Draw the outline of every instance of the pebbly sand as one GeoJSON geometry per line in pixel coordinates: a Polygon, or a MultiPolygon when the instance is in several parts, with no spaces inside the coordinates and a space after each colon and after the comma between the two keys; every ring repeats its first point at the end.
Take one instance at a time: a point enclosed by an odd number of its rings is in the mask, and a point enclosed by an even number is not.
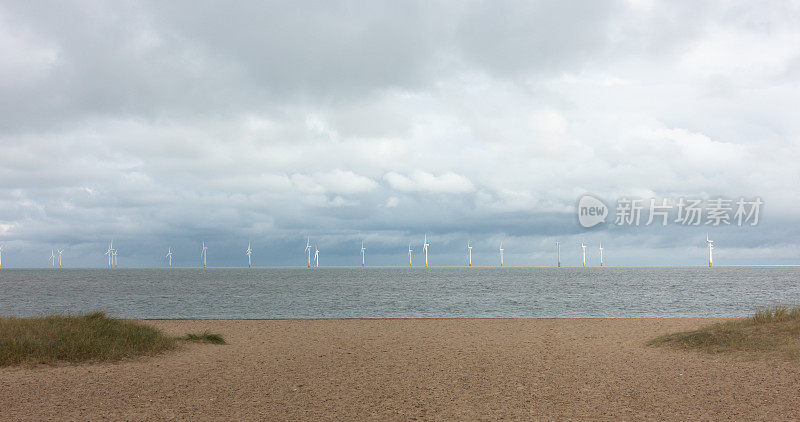
{"type": "Polygon", "coordinates": [[[110,364],[85,364],[33,368],[0,368],[0,420],[153,420],[176,419],[274,420],[545,419],[748,419],[800,419],[800,363],[756,361],[643,346],[648,339],[666,332],[698,327],[713,320],[693,319],[382,319],[376,320],[174,320],[147,321],[175,335],[206,330],[223,334],[229,345],[190,344],[167,354],[110,364]]]}

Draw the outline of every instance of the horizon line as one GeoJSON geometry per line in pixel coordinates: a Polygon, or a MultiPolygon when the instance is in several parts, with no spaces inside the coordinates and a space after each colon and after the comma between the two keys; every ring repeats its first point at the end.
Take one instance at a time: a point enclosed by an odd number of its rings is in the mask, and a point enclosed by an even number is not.
{"type": "Polygon", "coordinates": [[[118,267],[112,269],[100,266],[96,267],[65,267],[59,268],[37,267],[6,267],[0,268],[0,272],[6,269],[29,270],[40,270],[81,269],[85,270],[94,269],[100,270],[131,269],[161,269],[165,270],[176,269],[270,269],[284,268],[291,269],[297,268],[313,270],[321,268],[418,268],[422,269],[439,268],[496,268],[500,269],[507,268],[683,268],[701,267],[705,268],[724,267],[800,267],[800,264],[715,264],[711,266],[700,264],[690,264],[660,265],[654,264],[652,265],[589,265],[585,266],[579,265],[564,265],[560,266],[554,265],[518,265],[490,266],[472,265],[471,267],[466,265],[420,266],[386,265],[367,266],[355,265],[331,265],[309,268],[305,265],[287,266],[254,266],[250,267],[242,266],[209,266],[205,267],[197,266],[149,267],[118,267]]]}

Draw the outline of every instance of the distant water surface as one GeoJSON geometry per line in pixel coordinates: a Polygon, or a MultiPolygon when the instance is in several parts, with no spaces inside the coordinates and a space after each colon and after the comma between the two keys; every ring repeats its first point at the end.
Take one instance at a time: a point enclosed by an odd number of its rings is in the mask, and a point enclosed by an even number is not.
{"type": "Polygon", "coordinates": [[[761,306],[800,303],[800,267],[684,267],[524,268],[349,268],[179,269],[66,269],[62,270],[0,269],[0,315],[31,316],[55,313],[75,313],[104,310],[115,316],[131,318],[378,318],[443,317],[732,317],[748,315],[761,306]]]}

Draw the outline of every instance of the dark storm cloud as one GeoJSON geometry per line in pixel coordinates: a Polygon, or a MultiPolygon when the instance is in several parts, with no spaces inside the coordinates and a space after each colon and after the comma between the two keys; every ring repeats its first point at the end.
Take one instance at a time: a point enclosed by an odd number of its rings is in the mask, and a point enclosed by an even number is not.
{"type": "Polygon", "coordinates": [[[234,6],[216,2],[135,2],[103,3],[15,2],[0,10],[12,36],[32,50],[32,62],[10,70],[27,74],[34,65],[40,72],[25,83],[3,87],[2,124],[7,129],[18,127],[39,128],[83,115],[142,116],[146,118],[209,115],[230,115],[246,110],[274,110],[275,104],[290,101],[330,102],[353,101],[388,89],[423,90],[455,72],[470,71],[477,65],[481,69],[519,74],[571,66],[606,52],[609,15],[618,6],[611,3],[583,2],[564,8],[558,2],[514,3],[405,2],[402,8],[391,2],[291,2],[243,3],[234,6]]]}

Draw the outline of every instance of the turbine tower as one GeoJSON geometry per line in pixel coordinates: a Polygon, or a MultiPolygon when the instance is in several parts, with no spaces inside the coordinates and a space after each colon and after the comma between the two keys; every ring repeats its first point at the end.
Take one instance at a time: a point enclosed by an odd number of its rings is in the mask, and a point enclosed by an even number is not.
{"type": "Polygon", "coordinates": [[[471,267],[471,253],[472,247],[470,243],[470,241],[469,240],[467,246],[469,255],[468,260],[468,266],[471,267]]]}
{"type": "Polygon", "coordinates": [[[51,250],[51,255],[48,259],[51,263],[52,268],[54,269],[55,267],[55,255],[52,249],[51,250]]]}
{"type": "Polygon", "coordinates": [[[603,267],[603,251],[602,242],[600,242],[600,248],[599,246],[600,256],[600,266],[603,267]]]}
{"type": "Polygon", "coordinates": [[[409,244],[408,250],[409,266],[412,267],[412,253],[413,251],[411,247],[411,244],[409,244]]]}
{"type": "Polygon", "coordinates": [[[307,237],[307,244],[305,250],[307,252],[308,256],[307,267],[310,268],[311,268],[311,260],[310,251],[311,253],[310,237],[307,237]]]}
{"type": "Polygon", "coordinates": [[[423,246],[424,251],[425,255],[425,267],[428,267],[428,248],[429,244],[427,242],[427,237],[425,234],[425,238],[423,246]]]}
{"type": "Polygon", "coordinates": [[[106,255],[108,256],[108,266],[107,264],[108,269],[111,269],[112,268],[113,248],[113,242],[111,242],[105,254],[106,255]]]}
{"type": "Polygon", "coordinates": [[[500,267],[503,267],[503,254],[504,250],[502,246],[502,240],[500,243],[499,254],[500,252],[500,267]]]}
{"type": "Polygon", "coordinates": [[[556,242],[557,246],[557,266],[560,267],[561,267],[560,256],[560,243],[562,242],[556,242]]]}
{"type": "Polygon", "coordinates": [[[112,268],[116,268],[117,266],[117,252],[119,252],[115,249],[113,249],[112,252],[112,268]]]}
{"type": "Polygon", "coordinates": [[[707,234],[707,241],[706,239],[709,255],[708,267],[712,267],[713,265],[713,248],[714,250],[713,243],[714,241],[709,239],[709,237],[707,234]]]}
{"type": "Polygon", "coordinates": [[[366,267],[365,266],[365,249],[363,241],[362,242],[361,250],[362,260],[362,268],[366,267]]]}
{"type": "Polygon", "coordinates": [[[583,267],[586,267],[586,246],[585,246],[582,241],[581,247],[583,252],[583,267]]]}
{"type": "Polygon", "coordinates": [[[247,257],[248,255],[248,268],[251,268],[251,257],[252,251],[250,243],[249,242],[246,252],[247,257]]]}
{"type": "Polygon", "coordinates": [[[2,245],[0,245],[0,269],[2,266],[2,245]]]}
{"type": "Polygon", "coordinates": [[[318,244],[315,244],[315,257],[314,255],[315,263],[315,267],[318,268],[319,266],[319,255],[318,244]]]}
{"type": "Polygon", "coordinates": [[[172,255],[171,248],[168,248],[168,252],[165,257],[168,258],[169,262],[169,268],[172,268],[172,255]]]}
{"type": "Polygon", "coordinates": [[[62,258],[63,250],[59,249],[57,251],[58,256],[58,260],[59,268],[60,270],[62,267],[62,258]]]}
{"type": "Polygon", "coordinates": [[[206,268],[207,264],[207,248],[205,245],[203,240],[201,253],[202,263],[202,268],[206,268]]]}

